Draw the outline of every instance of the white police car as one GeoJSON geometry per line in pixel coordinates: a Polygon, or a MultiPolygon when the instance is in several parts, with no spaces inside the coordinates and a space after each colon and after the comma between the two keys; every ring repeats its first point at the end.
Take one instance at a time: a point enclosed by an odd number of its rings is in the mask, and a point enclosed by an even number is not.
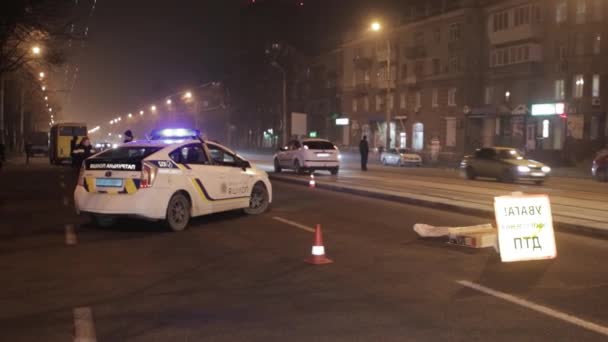
{"type": "Polygon", "coordinates": [[[109,227],[120,216],[130,216],[153,220],[164,220],[170,229],[180,231],[186,228],[191,217],[243,208],[247,214],[259,214],[265,212],[272,200],[272,189],[267,174],[254,166],[234,152],[218,143],[200,140],[196,131],[182,129],[165,129],[152,134],[150,140],[127,143],[95,155],[83,162],[74,196],[77,212],[91,214],[96,224],[109,227]]]}

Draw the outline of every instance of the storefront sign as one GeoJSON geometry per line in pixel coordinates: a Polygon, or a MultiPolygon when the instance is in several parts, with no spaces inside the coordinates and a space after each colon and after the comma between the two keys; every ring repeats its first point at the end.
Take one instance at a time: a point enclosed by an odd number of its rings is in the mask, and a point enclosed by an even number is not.
{"type": "Polygon", "coordinates": [[[345,126],[349,125],[349,119],[347,118],[337,118],[335,121],[336,125],[341,126],[345,126]]]}
{"type": "Polygon", "coordinates": [[[512,195],[495,197],[495,215],[498,227],[498,239],[501,258],[502,262],[549,259],[555,258],[557,254],[555,240],[550,203],[548,195],[512,195]]]}
{"type": "Polygon", "coordinates": [[[531,115],[535,116],[546,115],[561,115],[565,113],[565,103],[551,103],[549,104],[536,104],[532,105],[531,115]]]}
{"type": "Polygon", "coordinates": [[[313,131],[309,132],[309,137],[312,138],[316,138],[318,137],[318,133],[316,131],[313,131]]]}

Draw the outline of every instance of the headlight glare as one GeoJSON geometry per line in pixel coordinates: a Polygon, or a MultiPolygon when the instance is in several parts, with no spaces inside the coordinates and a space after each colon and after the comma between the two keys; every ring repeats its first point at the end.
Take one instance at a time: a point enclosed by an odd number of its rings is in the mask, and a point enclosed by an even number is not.
{"type": "Polygon", "coordinates": [[[543,166],[541,169],[543,172],[548,173],[551,171],[551,168],[547,166],[543,166]]]}
{"type": "Polygon", "coordinates": [[[518,166],[517,168],[518,172],[525,173],[530,172],[530,168],[527,166],[518,166]]]}

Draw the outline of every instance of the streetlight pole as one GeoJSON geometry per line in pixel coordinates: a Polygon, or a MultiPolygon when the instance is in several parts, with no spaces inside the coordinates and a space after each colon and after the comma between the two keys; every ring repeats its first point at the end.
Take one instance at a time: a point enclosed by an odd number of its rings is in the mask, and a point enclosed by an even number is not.
{"type": "Polygon", "coordinates": [[[272,66],[276,68],[281,71],[283,79],[282,94],[282,118],[281,122],[282,140],[282,145],[280,146],[285,146],[287,143],[287,110],[286,106],[287,102],[287,84],[286,73],[285,69],[276,62],[272,62],[272,66]]]}
{"type": "Polygon", "coordinates": [[[391,39],[387,38],[387,72],[386,95],[386,150],[388,151],[390,148],[390,129],[391,115],[390,104],[391,104],[389,100],[390,98],[389,94],[390,90],[391,66],[391,47],[390,40],[391,39]]]}
{"type": "MultiPolygon", "coordinates": [[[[390,92],[391,84],[390,86],[391,78],[391,46],[390,37],[388,36],[386,37],[387,51],[387,59],[386,82],[386,129],[385,127],[386,135],[385,139],[386,145],[385,147],[387,151],[390,147],[390,132],[391,114],[391,110],[389,106],[390,92]]],[[[382,29],[382,25],[378,22],[372,22],[370,28],[373,32],[380,32],[382,29]]]]}

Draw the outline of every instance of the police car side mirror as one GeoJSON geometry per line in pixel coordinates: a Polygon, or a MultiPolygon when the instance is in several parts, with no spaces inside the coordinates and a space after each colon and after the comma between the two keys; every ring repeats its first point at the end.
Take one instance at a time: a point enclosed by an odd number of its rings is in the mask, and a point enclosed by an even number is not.
{"type": "Polygon", "coordinates": [[[240,167],[245,171],[246,169],[251,167],[251,164],[247,161],[243,160],[239,160],[237,164],[240,167]]]}

